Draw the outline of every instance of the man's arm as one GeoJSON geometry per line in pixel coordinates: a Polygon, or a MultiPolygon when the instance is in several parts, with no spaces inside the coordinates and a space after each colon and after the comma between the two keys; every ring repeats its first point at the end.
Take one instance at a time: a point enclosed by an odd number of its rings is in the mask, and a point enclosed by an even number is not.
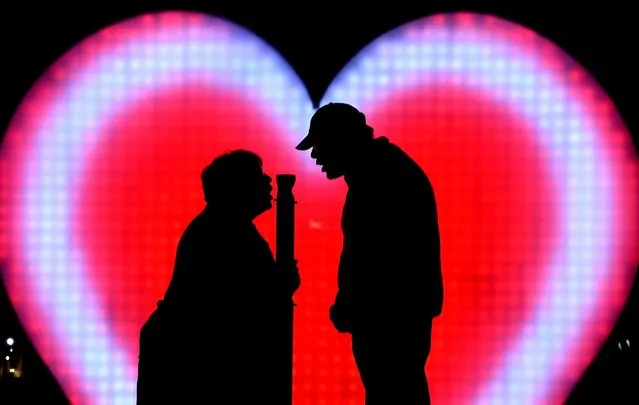
{"type": "Polygon", "coordinates": [[[377,307],[381,314],[393,307],[392,311],[413,312],[417,314],[441,311],[441,303],[443,292],[441,273],[441,262],[440,239],[436,205],[433,191],[427,179],[422,179],[403,185],[399,183],[389,187],[390,191],[382,195],[377,190],[377,195],[369,199],[373,205],[368,223],[375,224],[366,235],[369,246],[368,264],[377,271],[372,271],[370,287],[371,307],[377,307]]]}
{"type": "Polygon", "coordinates": [[[283,293],[287,298],[292,297],[299,288],[301,284],[301,278],[297,264],[297,259],[290,263],[281,263],[275,262],[276,270],[276,284],[282,289],[283,293]]]}
{"type": "Polygon", "coordinates": [[[421,182],[385,182],[384,187],[373,185],[367,190],[366,199],[362,200],[362,208],[358,207],[358,215],[362,215],[357,223],[361,226],[357,231],[358,313],[362,313],[362,321],[372,325],[396,324],[406,327],[421,320],[435,305],[439,298],[437,274],[440,274],[439,262],[440,258],[438,230],[434,202],[427,198],[427,190],[421,182]]]}
{"type": "Polygon", "coordinates": [[[342,333],[351,333],[353,327],[351,295],[350,280],[350,253],[345,242],[344,242],[338,268],[338,290],[335,299],[334,304],[330,307],[329,312],[330,319],[337,330],[342,333]]]}

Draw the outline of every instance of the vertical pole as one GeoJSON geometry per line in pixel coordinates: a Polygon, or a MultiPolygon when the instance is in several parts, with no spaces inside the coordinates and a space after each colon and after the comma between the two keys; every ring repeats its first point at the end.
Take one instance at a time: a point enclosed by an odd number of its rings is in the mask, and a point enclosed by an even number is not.
{"type": "MultiPolygon", "coordinates": [[[[295,259],[294,247],[295,229],[295,206],[296,202],[293,193],[293,188],[296,179],[295,175],[289,174],[276,175],[276,181],[278,189],[276,200],[277,205],[276,214],[276,261],[283,264],[291,264],[295,259]]],[[[293,337],[294,315],[294,302],[291,296],[290,301],[286,303],[285,313],[286,319],[286,345],[287,349],[286,360],[287,367],[286,372],[286,398],[285,405],[292,405],[293,401],[293,337]]]]}

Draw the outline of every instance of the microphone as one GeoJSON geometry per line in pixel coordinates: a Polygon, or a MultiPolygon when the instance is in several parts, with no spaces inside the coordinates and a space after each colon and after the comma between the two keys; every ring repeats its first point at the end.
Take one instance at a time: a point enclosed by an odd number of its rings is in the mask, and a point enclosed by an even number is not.
{"type": "MultiPolygon", "coordinates": [[[[292,264],[295,259],[294,247],[295,227],[295,206],[296,202],[293,193],[293,189],[296,179],[295,175],[289,174],[276,175],[276,182],[278,189],[276,199],[276,249],[275,260],[279,263],[286,265],[292,264]]],[[[286,309],[285,335],[286,343],[286,369],[283,384],[286,390],[282,395],[283,404],[292,405],[293,401],[293,345],[294,303],[292,298],[286,309]]]]}
{"type": "Polygon", "coordinates": [[[282,263],[291,263],[295,259],[294,254],[294,239],[295,229],[294,225],[295,213],[295,206],[296,202],[292,191],[296,180],[295,175],[289,174],[276,175],[276,181],[278,189],[276,200],[277,205],[276,214],[276,261],[282,263]]]}

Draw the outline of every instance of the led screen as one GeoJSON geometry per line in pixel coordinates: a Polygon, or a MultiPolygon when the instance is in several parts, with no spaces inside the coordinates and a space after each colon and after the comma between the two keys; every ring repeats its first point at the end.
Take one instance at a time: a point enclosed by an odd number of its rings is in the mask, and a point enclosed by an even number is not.
{"type": "MultiPolygon", "coordinates": [[[[3,275],[13,303],[33,343],[74,404],[134,404],[139,329],[162,296],[170,278],[177,242],[186,225],[204,205],[199,173],[216,155],[234,148],[252,149],[263,157],[267,174],[296,173],[297,225],[296,246],[303,283],[296,296],[294,404],[363,404],[363,390],[350,350],[349,336],[336,333],[327,317],[336,289],[336,271],[341,244],[340,215],[346,188],[342,181],[328,182],[308,155],[293,148],[306,132],[313,108],[302,82],[276,51],[254,34],[228,21],[196,13],[170,12],[141,16],[106,28],[76,45],[42,75],[22,102],[7,131],[2,147],[0,252],[3,275]]],[[[637,161],[629,135],[614,106],[592,77],[555,45],[528,29],[486,14],[452,13],[420,19],[383,35],[357,54],[332,82],[322,102],[346,101],[363,110],[378,136],[387,136],[411,154],[430,176],[438,201],[446,295],[443,314],[435,323],[433,349],[427,367],[433,402],[445,404],[561,404],[607,337],[627,297],[637,261],[637,161]]],[[[167,372],[180,372],[180,357],[196,354],[184,338],[167,357],[167,372]]],[[[275,248],[273,209],[256,220],[259,228],[275,248]]]]}

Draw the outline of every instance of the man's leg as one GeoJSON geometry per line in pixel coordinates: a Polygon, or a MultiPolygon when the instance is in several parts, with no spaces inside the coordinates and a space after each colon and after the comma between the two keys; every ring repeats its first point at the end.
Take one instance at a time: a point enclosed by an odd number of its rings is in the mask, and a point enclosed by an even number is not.
{"type": "Polygon", "coordinates": [[[159,333],[155,313],[144,325],[141,330],[139,342],[139,355],[137,385],[137,394],[136,405],[150,405],[158,403],[164,398],[163,393],[158,391],[165,386],[161,380],[164,370],[163,363],[158,361],[159,354],[158,350],[160,334],[159,333]]]}
{"type": "Polygon", "coordinates": [[[354,357],[360,376],[363,385],[365,390],[365,401],[366,405],[370,405],[374,403],[376,387],[379,385],[379,377],[376,375],[379,371],[375,363],[376,359],[375,352],[375,344],[372,340],[371,335],[364,333],[354,333],[352,336],[352,349],[354,357]]]}
{"type": "Polygon", "coordinates": [[[430,396],[425,369],[426,364],[431,348],[431,344],[432,322],[420,331],[415,331],[406,335],[396,343],[397,350],[391,361],[398,372],[389,377],[394,383],[390,385],[397,397],[402,398],[402,403],[409,404],[413,404],[430,405],[430,396]]]}
{"type": "Polygon", "coordinates": [[[403,333],[399,332],[390,336],[378,333],[353,334],[353,351],[355,359],[366,393],[366,405],[382,405],[399,403],[407,405],[429,405],[430,401],[429,391],[425,373],[425,364],[430,351],[431,343],[431,327],[418,332],[403,333]]]}

